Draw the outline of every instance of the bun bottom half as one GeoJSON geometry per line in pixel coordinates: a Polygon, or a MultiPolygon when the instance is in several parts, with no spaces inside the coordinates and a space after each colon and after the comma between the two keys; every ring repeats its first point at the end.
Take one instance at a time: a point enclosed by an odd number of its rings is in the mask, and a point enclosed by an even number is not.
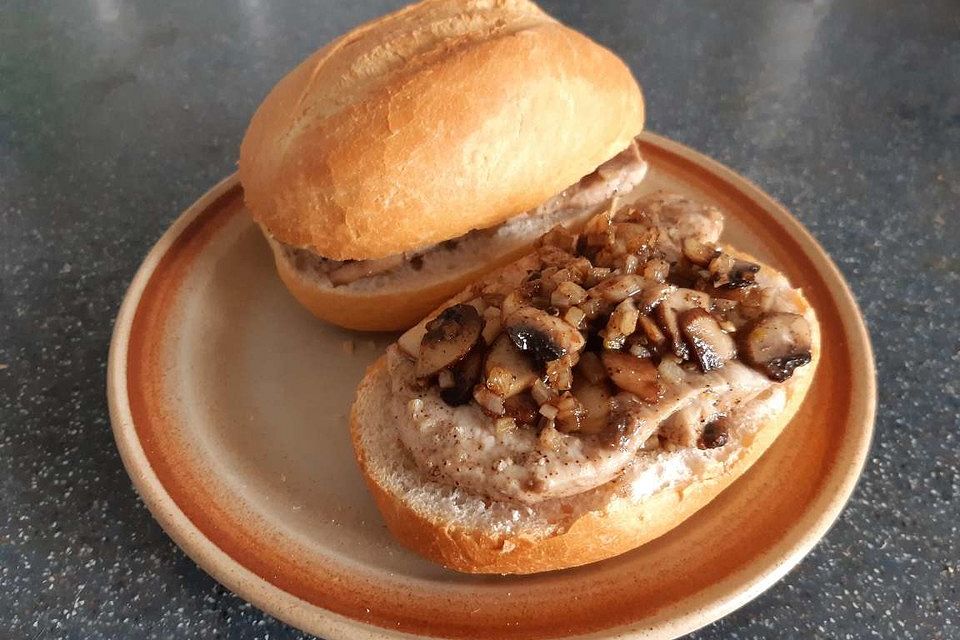
{"type": "MultiPolygon", "coordinates": [[[[562,569],[595,562],[625,553],[667,533],[709,503],[741,476],[765,453],[797,412],[811,384],[819,357],[819,332],[811,310],[807,307],[814,335],[812,364],[799,369],[787,383],[775,385],[774,391],[783,394],[782,402],[772,411],[748,412],[723,449],[733,453],[721,463],[703,462],[711,453],[682,449],[663,453],[683,468],[679,476],[639,496],[606,485],[590,490],[588,498],[579,495],[553,501],[549,506],[514,509],[430,480],[416,465],[399,440],[391,407],[391,388],[385,355],[372,365],[360,385],[350,418],[352,439],[360,470],[391,533],[406,547],[447,568],[466,573],[525,574],[562,569]]],[[[657,474],[656,464],[639,457],[633,466],[638,473],[657,474]]]]}

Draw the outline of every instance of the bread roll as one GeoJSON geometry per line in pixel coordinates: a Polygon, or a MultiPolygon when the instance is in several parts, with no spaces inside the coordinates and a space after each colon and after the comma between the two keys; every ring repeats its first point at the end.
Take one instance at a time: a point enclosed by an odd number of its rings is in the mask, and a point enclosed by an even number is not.
{"type": "Polygon", "coordinates": [[[647,168],[636,147],[632,147],[605,164],[595,173],[527,214],[523,214],[493,228],[468,234],[457,239],[455,247],[435,248],[412,259],[403,259],[400,265],[378,274],[361,278],[346,284],[335,285],[322,267],[326,265],[311,252],[292,251],[266,232],[281,279],[299,302],[318,317],[343,327],[367,331],[385,331],[405,329],[415,324],[429,312],[482,276],[528,252],[535,241],[555,225],[578,228],[614,195],[631,192],[642,180],[647,168]]]}
{"type": "MultiPolygon", "coordinates": [[[[497,502],[433,480],[423,473],[400,441],[391,404],[391,387],[384,356],[371,366],[360,385],[351,415],[351,435],[360,469],[392,534],[404,545],[431,560],[451,569],[472,573],[525,574],[581,565],[620,555],[668,532],[707,504],[750,468],[778,437],[799,408],[811,384],[820,354],[820,335],[815,313],[799,292],[793,292],[791,300],[802,311],[811,328],[811,364],[798,369],[788,381],[775,385],[741,411],[724,447],[702,451],[694,447],[638,452],[636,459],[619,478],[577,495],[530,505],[497,502]]],[[[762,266],[767,273],[776,274],[772,267],[762,266]]],[[[738,252],[739,256],[757,263],[753,258],[738,252]]],[[[466,300],[472,293],[457,297],[466,300]]]]}
{"type": "Polygon", "coordinates": [[[581,178],[630,144],[643,127],[644,109],[640,90],[626,65],[611,52],[555,21],[527,0],[425,0],[354,29],[311,55],[275,86],[254,115],[240,148],[239,172],[247,203],[255,219],[277,240],[336,260],[381,258],[459,236],[473,229],[489,227],[536,206],[581,178]]]}

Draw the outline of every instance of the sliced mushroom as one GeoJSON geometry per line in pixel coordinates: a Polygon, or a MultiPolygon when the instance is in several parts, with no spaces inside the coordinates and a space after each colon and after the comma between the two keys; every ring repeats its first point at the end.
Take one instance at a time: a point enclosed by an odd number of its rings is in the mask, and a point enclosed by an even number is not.
{"type": "Polygon", "coordinates": [[[705,243],[693,236],[688,236],[682,240],[682,251],[684,256],[693,264],[703,267],[708,267],[712,260],[720,255],[720,249],[715,245],[705,243]]]}
{"type": "MultiPolygon", "coordinates": [[[[409,329],[398,338],[397,343],[401,351],[413,358],[417,359],[424,336],[427,331],[427,326],[433,319],[425,319],[409,329]]],[[[481,296],[470,300],[466,304],[474,307],[482,314],[485,319],[492,313],[498,313],[498,310],[490,306],[481,296]]],[[[489,322],[487,322],[484,328],[484,333],[486,333],[489,322]]]]}
{"type": "Polygon", "coordinates": [[[483,326],[483,322],[479,313],[475,307],[468,304],[458,304],[444,310],[434,319],[428,323],[420,345],[415,368],[416,377],[423,378],[431,376],[457,362],[469,353],[480,337],[483,326]]]}
{"type": "Polygon", "coordinates": [[[668,340],[674,354],[682,360],[688,360],[691,356],[690,351],[681,333],[679,323],[679,314],[687,310],[695,308],[710,308],[710,297],[705,293],[689,289],[678,289],[669,295],[656,307],[655,314],[658,322],[668,340]]]}
{"type": "Polygon", "coordinates": [[[583,412],[580,418],[580,433],[589,434],[601,433],[608,425],[611,409],[612,396],[606,382],[592,383],[579,375],[575,380],[572,392],[579,402],[583,412]]]}
{"type": "Polygon", "coordinates": [[[552,316],[544,311],[531,307],[523,307],[510,315],[505,322],[506,332],[518,349],[533,356],[538,362],[547,362],[558,359],[567,354],[575,354],[583,348],[586,340],[579,331],[560,318],[552,316]]]}
{"type": "Polygon", "coordinates": [[[727,419],[721,417],[706,424],[697,442],[698,449],[712,449],[724,446],[729,441],[729,424],[727,419]]]}
{"type": "Polygon", "coordinates": [[[775,381],[781,382],[791,377],[797,368],[811,362],[812,337],[810,327],[806,319],[801,315],[790,313],[774,313],[761,318],[746,335],[742,343],[742,351],[745,361],[775,381]]]}
{"type": "Polygon", "coordinates": [[[616,386],[635,395],[645,402],[654,403],[663,395],[664,390],[659,380],[659,374],[657,368],[650,359],[642,359],[627,353],[609,351],[603,354],[601,358],[610,378],[616,386]]]}
{"type": "Polygon", "coordinates": [[[712,285],[721,289],[739,289],[749,287],[756,283],[756,274],[761,269],[760,265],[748,261],[736,259],[728,254],[723,254],[713,259],[709,264],[709,269],[712,276],[712,285]]]}
{"type": "Polygon", "coordinates": [[[470,401],[474,388],[480,381],[484,358],[483,345],[478,343],[468,354],[450,369],[445,369],[444,372],[449,373],[451,378],[451,384],[445,388],[441,388],[440,393],[441,399],[450,406],[460,406],[470,401]]]}
{"type": "Polygon", "coordinates": [[[733,269],[727,275],[728,282],[724,286],[727,288],[742,288],[750,286],[756,283],[756,275],[761,268],[758,264],[746,261],[739,260],[735,262],[733,269]]]}
{"type": "Polygon", "coordinates": [[[438,385],[441,389],[445,389],[453,387],[455,383],[454,375],[450,369],[444,369],[439,372],[438,377],[438,385]]]}
{"type": "Polygon", "coordinates": [[[736,348],[733,338],[723,331],[715,318],[705,309],[697,307],[686,311],[681,314],[678,321],[680,330],[687,345],[690,349],[702,372],[707,372],[722,367],[726,362],[736,357],[736,348]]]}
{"type": "Polygon", "coordinates": [[[510,338],[502,333],[495,341],[489,352],[483,365],[485,382],[487,388],[505,398],[509,398],[529,388],[538,377],[538,371],[530,357],[518,350],[510,338]]]}

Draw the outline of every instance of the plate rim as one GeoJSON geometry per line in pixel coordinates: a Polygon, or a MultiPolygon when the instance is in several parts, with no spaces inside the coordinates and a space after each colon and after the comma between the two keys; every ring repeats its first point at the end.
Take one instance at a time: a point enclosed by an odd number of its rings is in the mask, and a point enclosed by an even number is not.
{"type": "MultiPolygon", "coordinates": [[[[107,361],[107,398],[112,430],[125,469],[141,499],[166,533],[199,567],[236,594],[275,617],[295,627],[328,638],[411,638],[424,637],[377,626],[339,614],[309,602],[262,578],[221,549],[198,528],[180,508],[155,473],[138,436],[130,404],[127,369],[131,331],[144,292],[163,257],[190,226],[215,203],[239,187],[239,176],[235,173],[221,180],[183,211],[150,249],[127,289],[115,321],[107,361]]],[[[731,593],[714,598],[705,606],[654,622],[641,621],[599,630],[579,637],[600,638],[671,638],[692,632],[725,616],[757,597],[793,569],[829,531],[852,496],[869,456],[874,435],[877,397],[875,357],[866,324],[854,294],[833,260],[806,228],[780,203],[748,179],[715,160],[687,146],[651,132],[643,132],[642,140],[689,160],[728,185],[732,185],[761,208],[778,210],[780,222],[795,241],[824,259],[823,264],[839,291],[829,293],[831,298],[856,312],[851,318],[841,317],[845,332],[858,343],[850,347],[865,354],[863,428],[858,432],[853,451],[856,461],[839,480],[838,487],[824,507],[779,560],[745,578],[743,587],[731,593]]]]}

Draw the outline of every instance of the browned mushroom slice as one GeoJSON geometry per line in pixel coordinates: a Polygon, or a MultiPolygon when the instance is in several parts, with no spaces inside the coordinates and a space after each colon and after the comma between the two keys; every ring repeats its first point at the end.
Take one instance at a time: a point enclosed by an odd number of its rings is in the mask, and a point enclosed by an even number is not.
{"type": "Polygon", "coordinates": [[[736,259],[728,254],[723,254],[713,259],[709,264],[709,269],[713,278],[711,284],[720,289],[739,289],[753,286],[756,282],[756,274],[762,268],[758,264],[743,260],[736,259]]]}
{"type": "Polygon", "coordinates": [[[581,376],[576,376],[572,392],[579,402],[583,412],[580,417],[580,433],[589,434],[601,433],[608,425],[611,409],[612,396],[605,380],[595,384],[590,382],[581,376]]]}
{"type": "Polygon", "coordinates": [[[506,332],[518,349],[533,356],[537,361],[546,362],[558,359],[565,355],[578,353],[585,345],[585,339],[579,331],[560,318],[552,316],[544,311],[531,307],[523,307],[510,315],[505,323],[506,332]]]}
{"type": "Polygon", "coordinates": [[[714,245],[702,242],[698,238],[690,236],[683,239],[682,246],[683,255],[692,263],[704,268],[708,267],[712,260],[720,255],[720,249],[714,245]]]}
{"type": "Polygon", "coordinates": [[[727,419],[722,417],[712,421],[705,425],[697,443],[698,449],[712,449],[724,446],[729,441],[729,424],[727,419]]]}
{"type": "Polygon", "coordinates": [[[679,324],[680,330],[698,365],[704,373],[721,367],[728,361],[736,357],[736,348],[733,339],[723,331],[715,318],[706,310],[698,307],[684,312],[679,316],[679,324]]]}
{"type": "Polygon", "coordinates": [[[617,387],[634,394],[646,402],[655,403],[663,394],[664,390],[660,382],[657,368],[650,359],[644,359],[625,353],[609,351],[603,354],[601,358],[610,378],[617,387]]]}
{"type": "Polygon", "coordinates": [[[508,398],[529,388],[538,377],[538,372],[530,357],[519,351],[507,335],[501,334],[495,341],[488,354],[484,363],[484,375],[486,387],[504,398],[508,398]]]}
{"type": "Polygon", "coordinates": [[[684,311],[695,308],[708,308],[710,304],[710,298],[708,294],[690,289],[678,289],[665,298],[656,308],[655,313],[658,323],[666,336],[673,352],[678,358],[689,360],[691,356],[689,348],[683,338],[679,324],[679,315],[684,311]]]}
{"type": "Polygon", "coordinates": [[[472,397],[473,390],[480,380],[484,361],[484,357],[482,345],[478,343],[467,355],[448,370],[451,375],[451,385],[440,389],[441,399],[450,406],[458,406],[468,403],[472,397]]]}
{"type": "Polygon", "coordinates": [[[725,287],[730,288],[742,288],[754,285],[756,282],[756,275],[761,268],[758,264],[746,261],[738,260],[727,276],[728,281],[725,287]]]}
{"type": "Polygon", "coordinates": [[[773,313],[762,318],[747,334],[742,343],[742,351],[745,361],[775,381],[781,382],[791,377],[795,369],[810,362],[812,341],[810,326],[803,316],[791,313],[773,313]]]}
{"type": "Polygon", "coordinates": [[[480,336],[483,325],[481,317],[476,308],[468,304],[459,304],[446,309],[426,325],[426,330],[420,345],[415,370],[416,377],[423,378],[431,376],[457,362],[469,353],[480,336]]]}

